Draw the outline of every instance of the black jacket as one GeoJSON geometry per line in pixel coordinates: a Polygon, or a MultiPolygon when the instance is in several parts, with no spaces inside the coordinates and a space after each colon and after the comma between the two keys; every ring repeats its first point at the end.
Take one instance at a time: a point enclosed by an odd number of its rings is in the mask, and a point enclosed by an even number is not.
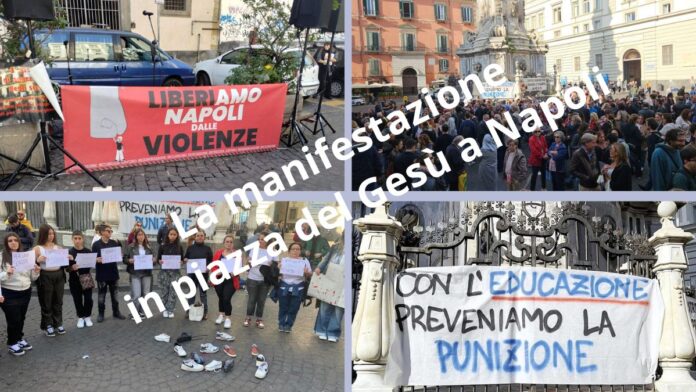
{"type": "Polygon", "coordinates": [[[592,159],[590,159],[584,148],[580,147],[573,154],[570,163],[570,170],[572,174],[579,178],[580,185],[587,188],[593,188],[597,187],[597,180],[600,172],[596,153],[594,153],[592,159]]]}
{"type": "Polygon", "coordinates": [[[632,191],[632,171],[630,166],[626,163],[622,163],[613,170],[611,176],[610,183],[610,187],[612,191],[632,191]]]}
{"type": "MultiPolygon", "coordinates": [[[[123,261],[127,267],[127,271],[129,274],[133,274],[137,277],[148,276],[152,276],[152,270],[134,270],[134,264],[129,264],[129,259],[134,258],[135,255],[139,255],[138,246],[135,242],[127,246],[124,256],[123,261]]],[[[144,250],[146,255],[153,255],[152,249],[148,246],[144,246],[144,250]]]]}
{"type": "Polygon", "coordinates": [[[78,253],[94,253],[87,247],[82,248],[84,249],[79,250],[73,247],[69,248],[69,253],[74,259],[69,261],[69,268],[67,269],[69,273],[69,281],[79,281],[79,275],[87,274],[90,273],[90,268],[80,268],[76,271],[72,271],[72,266],[76,264],[76,258],[78,253]]]}
{"type": "MultiPolygon", "coordinates": [[[[206,266],[212,262],[213,254],[212,249],[208,245],[202,244],[194,243],[187,248],[184,257],[186,259],[206,259],[206,266]]],[[[207,273],[202,274],[207,278],[207,273]]]]}
{"type": "Polygon", "coordinates": [[[22,250],[26,251],[30,250],[33,246],[33,242],[34,238],[32,232],[24,225],[20,223],[18,226],[14,227],[7,225],[6,230],[7,232],[11,232],[16,234],[20,237],[20,241],[22,245],[22,250]]]}
{"type": "MultiPolygon", "coordinates": [[[[117,281],[119,278],[117,263],[99,264],[98,262],[96,265],[96,280],[101,282],[110,281],[117,281]]],[[[106,248],[121,247],[120,242],[110,239],[106,244],[101,239],[92,245],[92,252],[97,253],[97,257],[101,257],[101,250],[106,248]]]]}

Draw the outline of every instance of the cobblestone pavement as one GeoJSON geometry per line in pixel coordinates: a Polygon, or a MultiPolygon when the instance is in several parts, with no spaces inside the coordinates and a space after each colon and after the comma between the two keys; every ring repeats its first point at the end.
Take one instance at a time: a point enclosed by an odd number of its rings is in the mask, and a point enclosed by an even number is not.
{"type": "MultiPolygon", "coordinates": [[[[280,148],[276,151],[227,156],[210,159],[204,159],[94,172],[95,176],[115,191],[230,191],[250,181],[256,182],[262,189],[261,176],[270,171],[278,171],[280,166],[296,159],[305,160],[299,144],[287,149],[281,142],[280,148]]],[[[97,185],[87,174],[68,174],[59,176],[58,180],[50,179],[42,180],[27,176],[11,187],[9,191],[19,191],[34,190],[47,191],[51,190],[68,191],[92,190],[97,185]]],[[[299,181],[296,186],[288,189],[293,191],[338,190],[343,189],[344,163],[331,157],[332,168],[310,178],[306,181],[299,181]]],[[[322,112],[338,133],[334,134],[327,129],[327,144],[344,135],[344,115],[343,100],[334,100],[325,101],[322,112]]],[[[58,150],[52,150],[51,157],[52,169],[63,168],[63,157],[58,150]]],[[[310,99],[305,101],[303,113],[312,113],[316,108],[316,100],[310,99]]],[[[313,136],[306,132],[312,152],[314,143],[322,134],[313,136]]]]}
{"type": "MultiPolygon", "coordinates": [[[[189,373],[180,369],[181,359],[173,352],[173,344],[154,341],[155,334],[166,333],[174,338],[185,331],[193,335],[195,340],[182,344],[188,354],[198,350],[200,343],[211,342],[221,348],[218,354],[201,354],[207,362],[214,359],[223,361],[229,358],[222,352],[223,342],[214,340],[217,297],[213,290],[208,290],[208,300],[212,318],[201,323],[184,320],[184,313],[178,305],[175,319],[164,319],[158,315],[137,325],[131,320],[122,321],[112,318],[109,303],[104,323],[96,323],[96,292],[93,314],[94,327],[77,330],[75,311],[71,296],[66,292],[63,308],[66,334],[48,338],[39,330],[40,312],[37,296],[32,296],[25,326],[25,338],[35,347],[22,357],[14,357],[5,350],[6,328],[4,316],[0,322],[0,384],[6,390],[39,391],[45,392],[84,391],[212,391],[233,390],[250,392],[255,391],[343,391],[343,338],[337,343],[321,341],[313,335],[313,326],[317,310],[312,306],[300,309],[292,334],[280,333],[277,329],[277,305],[268,299],[265,310],[266,328],[262,330],[254,327],[244,328],[242,324],[247,296],[244,291],[238,291],[233,298],[232,328],[228,332],[237,338],[231,344],[237,351],[234,369],[229,373],[189,373]],[[255,378],[255,360],[249,353],[251,343],[257,344],[269,363],[269,374],[263,381],[255,378]]],[[[125,290],[120,289],[119,298],[125,296],[125,290]]],[[[121,311],[126,311],[125,305],[121,300],[121,311]]]]}

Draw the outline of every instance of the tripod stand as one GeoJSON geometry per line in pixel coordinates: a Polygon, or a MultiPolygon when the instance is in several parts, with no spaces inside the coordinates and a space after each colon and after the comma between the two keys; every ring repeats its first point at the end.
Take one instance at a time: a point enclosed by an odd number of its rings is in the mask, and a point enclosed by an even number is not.
{"type": "MultiPolygon", "coordinates": [[[[291,147],[299,142],[304,146],[309,142],[301,129],[297,119],[297,108],[300,96],[300,91],[302,84],[302,75],[304,70],[309,34],[309,28],[305,28],[305,34],[302,53],[300,62],[299,75],[298,75],[293,108],[289,125],[290,128],[287,134],[285,143],[287,147],[291,147]],[[293,133],[295,133],[299,140],[293,142],[293,133]]],[[[301,36],[301,29],[297,34],[301,36]]]]}
{"type": "Polygon", "coordinates": [[[316,112],[314,114],[315,118],[314,127],[311,134],[315,135],[319,132],[318,129],[319,127],[323,136],[326,136],[325,131],[325,126],[329,128],[333,133],[337,133],[334,128],[321,112],[323,102],[325,94],[325,90],[328,88],[330,92],[331,75],[332,75],[331,68],[332,70],[331,61],[331,49],[334,45],[335,32],[332,32],[331,34],[329,54],[327,68],[327,72],[325,76],[324,85],[324,89],[318,93],[320,94],[316,112]]]}

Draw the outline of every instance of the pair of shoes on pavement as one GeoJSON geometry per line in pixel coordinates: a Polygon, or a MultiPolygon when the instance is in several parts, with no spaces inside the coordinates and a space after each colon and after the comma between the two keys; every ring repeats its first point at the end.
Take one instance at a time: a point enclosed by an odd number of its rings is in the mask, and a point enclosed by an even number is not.
{"type": "Polygon", "coordinates": [[[256,356],[256,363],[257,369],[255,375],[256,378],[261,379],[265,379],[269,371],[268,364],[265,359],[264,355],[260,354],[256,356]]]}
{"type": "Polygon", "coordinates": [[[230,329],[231,327],[231,320],[228,318],[226,318],[221,314],[216,318],[215,323],[216,325],[220,325],[223,324],[223,327],[226,329],[230,329]],[[224,325],[223,323],[224,320],[224,325]]]}
{"type": "Polygon", "coordinates": [[[170,312],[165,310],[163,313],[162,312],[164,318],[174,318],[174,312],[170,312]]]}
{"type": "Polygon", "coordinates": [[[170,336],[164,333],[161,334],[156,336],[155,335],[155,340],[161,342],[169,343],[170,341],[170,336]]]}
{"type": "Polygon", "coordinates": [[[216,332],[216,340],[227,341],[234,341],[235,339],[236,338],[232,335],[228,334],[224,332],[216,332]]]}
{"type": "Polygon", "coordinates": [[[79,329],[86,327],[92,327],[93,325],[93,323],[90,317],[84,317],[86,318],[82,318],[78,319],[77,326],[78,330],[79,329]]]}
{"type": "Polygon", "coordinates": [[[54,329],[52,325],[48,325],[45,330],[46,336],[51,337],[55,337],[57,333],[61,335],[65,334],[67,332],[66,331],[63,326],[60,326],[56,329],[54,329]]]}
{"type": "Polygon", "coordinates": [[[208,371],[209,372],[219,372],[223,367],[223,362],[216,360],[211,361],[211,362],[204,366],[203,364],[198,363],[193,359],[187,359],[182,362],[181,369],[185,371],[194,372],[208,371]]]}
{"type": "Polygon", "coordinates": [[[26,340],[22,339],[13,345],[8,346],[8,350],[12,355],[16,356],[20,356],[25,354],[25,353],[33,348],[26,340]]]}

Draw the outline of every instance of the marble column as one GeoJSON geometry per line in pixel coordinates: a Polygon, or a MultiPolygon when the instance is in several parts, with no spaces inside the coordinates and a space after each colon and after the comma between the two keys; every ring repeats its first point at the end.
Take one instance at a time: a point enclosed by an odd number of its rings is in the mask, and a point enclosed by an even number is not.
{"type": "Polygon", "coordinates": [[[53,201],[45,201],[44,204],[43,217],[46,223],[53,227],[54,229],[57,227],[56,214],[56,203],[53,201]]]}
{"type": "Polygon", "coordinates": [[[0,201],[0,219],[4,220],[7,219],[8,215],[8,213],[5,202],[4,201],[0,201]]]}
{"type": "Polygon", "coordinates": [[[111,226],[113,230],[112,239],[117,240],[125,239],[128,236],[119,232],[120,213],[119,202],[117,201],[104,201],[102,211],[102,221],[107,224],[111,226]]]}
{"type": "Polygon", "coordinates": [[[693,239],[693,235],[675,226],[673,220],[678,208],[674,202],[661,202],[658,207],[658,213],[661,218],[662,226],[649,240],[651,245],[655,248],[657,259],[653,269],[660,286],[662,297],[665,304],[665,314],[659,352],[659,364],[663,370],[663,375],[655,384],[657,392],[679,392],[696,391],[696,380],[690,372],[691,361],[696,355],[696,336],[691,323],[684,290],[684,273],[687,268],[687,261],[684,249],[684,245],[693,239]]]}
{"type": "Polygon", "coordinates": [[[393,284],[399,261],[397,246],[403,232],[403,226],[393,217],[388,215],[388,208],[383,204],[371,214],[357,220],[355,224],[362,233],[362,239],[358,258],[364,264],[357,307],[352,326],[352,356],[357,377],[352,387],[353,391],[391,392],[394,386],[385,385],[384,376],[390,341],[390,330],[393,323],[393,284]]]}
{"type": "Polygon", "coordinates": [[[222,244],[228,228],[231,222],[232,217],[231,212],[227,204],[228,203],[220,202],[215,205],[215,213],[219,223],[213,227],[210,228],[214,230],[213,238],[213,242],[217,244],[222,244]]]}

